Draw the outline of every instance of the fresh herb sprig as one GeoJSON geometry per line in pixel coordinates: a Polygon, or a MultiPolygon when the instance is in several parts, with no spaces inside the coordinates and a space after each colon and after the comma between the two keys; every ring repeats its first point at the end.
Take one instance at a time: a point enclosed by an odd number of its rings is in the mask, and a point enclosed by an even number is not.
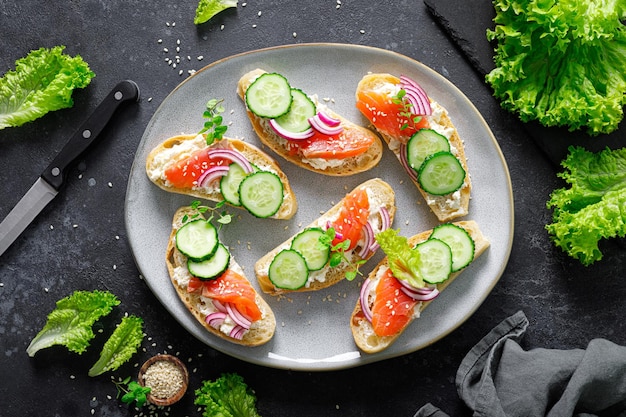
{"type": "Polygon", "coordinates": [[[404,130],[410,127],[415,127],[422,120],[422,116],[412,114],[412,105],[409,101],[404,99],[406,95],[406,90],[400,89],[396,95],[392,97],[392,102],[397,105],[401,105],[403,108],[398,114],[408,121],[401,126],[401,130],[404,130]]]}
{"type": "Polygon", "coordinates": [[[222,225],[229,224],[232,220],[232,215],[224,210],[220,211],[218,210],[226,204],[225,199],[219,202],[213,207],[206,206],[201,204],[200,200],[196,200],[191,203],[190,207],[195,211],[192,215],[185,214],[182,219],[183,224],[200,217],[204,217],[204,214],[208,212],[211,215],[205,220],[208,222],[212,222],[214,220],[218,223],[221,228],[222,225]]]}
{"type": "Polygon", "coordinates": [[[131,380],[130,376],[120,381],[112,380],[117,390],[117,399],[123,393],[121,400],[123,403],[130,404],[134,401],[139,409],[140,408],[147,403],[147,394],[151,392],[151,388],[141,386],[137,381],[131,380]]]}
{"type": "Polygon", "coordinates": [[[229,126],[223,124],[223,116],[221,115],[225,110],[222,105],[223,99],[210,99],[206,105],[206,109],[203,114],[205,120],[203,129],[198,134],[202,134],[206,133],[206,139],[207,145],[211,145],[213,143],[222,139],[229,126]]]}
{"type": "Polygon", "coordinates": [[[320,238],[320,244],[330,248],[331,253],[329,263],[329,267],[336,267],[344,261],[348,263],[351,267],[345,272],[345,277],[349,282],[355,279],[357,275],[363,275],[359,268],[367,261],[364,259],[354,262],[347,258],[345,253],[349,248],[351,243],[350,239],[346,239],[333,245],[332,243],[336,236],[336,230],[330,226],[320,238]]]}

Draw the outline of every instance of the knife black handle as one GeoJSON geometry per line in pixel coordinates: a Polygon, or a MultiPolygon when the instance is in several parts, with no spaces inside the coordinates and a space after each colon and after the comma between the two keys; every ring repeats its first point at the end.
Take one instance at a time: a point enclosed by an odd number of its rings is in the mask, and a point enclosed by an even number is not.
{"type": "Polygon", "coordinates": [[[88,147],[94,143],[115,112],[121,104],[130,101],[138,101],[139,97],[139,90],[137,84],[130,80],[124,80],[117,84],[82,125],[74,134],[48,167],[40,176],[53,187],[58,191],[65,180],[68,168],[88,147]]]}

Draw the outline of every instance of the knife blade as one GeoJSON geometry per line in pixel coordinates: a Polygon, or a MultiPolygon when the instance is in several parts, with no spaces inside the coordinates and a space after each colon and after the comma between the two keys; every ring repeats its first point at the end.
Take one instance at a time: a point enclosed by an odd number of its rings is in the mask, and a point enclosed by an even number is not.
{"type": "Polygon", "coordinates": [[[0,257],[32,221],[57,194],[66,181],[68,169],[96,140],[121,104],[131,101],[139,101],[139,90],[137,84],[130,80],[124,80],[117,84],[82,125],[73,135],[62,149],[13,209],[0,224],[0,257]]]}

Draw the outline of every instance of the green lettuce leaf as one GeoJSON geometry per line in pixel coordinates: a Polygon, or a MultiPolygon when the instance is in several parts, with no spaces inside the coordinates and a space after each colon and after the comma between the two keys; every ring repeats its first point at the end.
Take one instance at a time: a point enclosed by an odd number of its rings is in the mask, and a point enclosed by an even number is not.
{"type": "Polygon", "coordinates": [[[524,123],[535,119],[546,126],[565,126],[570,130],[585,129],[589,135],[606,134],[616,130],[623,117],[623,107],[626,101],[626,29],[621,22],[626,16],[626,0],[605,1],[591,0],[492,0],[496,10],[494,30],[487,30],[487,39],[497,41],[494,59],[496,67],[486,77],[502,107],[517,114],[524,123]]]}
{"type": "Polygon", "coordinates": [[[200,0],[197,7],[194,20],[194,24],[198,25],[206,22],[214,16],[220,12],[226,9],[233,7],[237,7],[238,0],[200,0]]]}
{"type": "Polygon", "coordinates": [[[94,76],[94,74],[80,56],[71,57],[63,53],[65,46],[56,46],[51,49],[41,48],[30,53],[16,62],[15,70],[7,72],[0,80],[0,130],[7,127],[17,127],[34,120],[52,111],[73,106],[72,93],[74,89],[86,87],[94,76]]]}
{"type": "Polygon", "coordinates": [[[204,381],[201,387],[195,391],[195,396],[194,404],[205,407],[202,417],[260,417],[256,408],[256,397],[239,374],[229,373],[223,375],[215,381],[204,381]]]}
{"type": "Polygon", "coordinates": [[[92,367],[88,372],[88,376],[97,376],[107,371],[119,369],[118,368],[123,364],[129,360],[137,351],[144,337],[142,325],[144,321],[140,318],[132,315],[124,317],[104,345],[98,361],[92,367]]]}
{"type": "Polygon", "coordinates": [[[34,337],[26,350],[29,356],[33,357],[37,351],[55,345],[64,345],[71,351],[81,354],[88,347],[90,342],[95,336],[91,327],[100,317],[108,315],[114,306],[119,305],[120,301],[110,292],[94,290],[96,291],[76,291],[69,296],[58,301],[55,309],[47,316],[47,322],[40,332],[34,337]]]}
{"type": "Polygon", "coordinates": [[[419,288],[424,287],[425,283],[419,271],[421,262],[420,254],[410,246],[406,237],[399,235],[397,230],[389,228],[382,232],[378,233],[375,237],[381,248],[387,257],[389,266],[394,276],[407,282],[414,287],[419,288]]]}
{"type": "Polygon", "coordinates": [[[599,240],[617,237],[624,237],[626,233],[626,148],[615,150],[606,149],[595,154],[580,147],[570,147],[568,155],[561,165],[567,170],[557,174],[568,183],[569,188],[563,188],[552,191],[546,207],[553,209],[553,223],[545,226],[554,244],[586,266],[602,259],[602,253],[598,246],[599,240]]]}

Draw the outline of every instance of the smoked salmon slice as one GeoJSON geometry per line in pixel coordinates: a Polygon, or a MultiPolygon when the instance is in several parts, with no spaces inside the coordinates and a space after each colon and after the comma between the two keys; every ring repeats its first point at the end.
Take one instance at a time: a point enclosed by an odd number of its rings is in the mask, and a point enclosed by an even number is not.
{"type": "Polygon", "coordinates": [[[375,333],[379,336],[392,336],[396,334],[410,322],[414,307],[418,303],[402,291],[402,285],[392,274],[389,268],[380,279],[375,292],[375,299],[372,308],[372,325],[375,333]]]}

